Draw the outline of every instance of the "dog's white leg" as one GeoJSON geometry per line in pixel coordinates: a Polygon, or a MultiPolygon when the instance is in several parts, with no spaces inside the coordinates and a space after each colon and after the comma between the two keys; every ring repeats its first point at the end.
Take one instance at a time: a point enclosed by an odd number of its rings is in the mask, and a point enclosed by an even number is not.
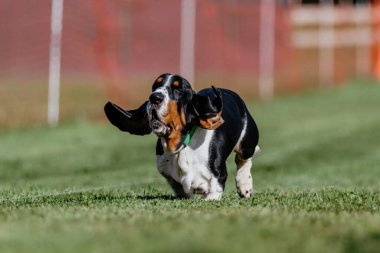
{"type": "Polygon", "coordinates": [[[210,181],[210,188],[208,192],[206,194],[205,192],[204,199],[207,200],[220,200],[222,196],[223,192],[223,188],[220,185],[218,181],[215,177],[212,177],[210,181]]]}
{"type": "Polygon", "coordinates": [[[156,156],[156,160],[157,168],[161,175],[163,175],[173,190],[177,198],[190,198],[192,194],[188,194],[185,190],[183,186],[178,182],[176,181],[179,181],[179,177],[177,171],[175,163],[176,159],[175,160],[175,155],[167,153],[164,153],[166,154],[156,156]]]}
{"type": "Polygon", "coordinates": [[[253,188],[251,172],[252,162],[252,158],[250,158],[246,160],[239,158],[239,155],[236,155],[235,160],[235,162],[237,166],[237,174],[235,180],[238,194],[242,197],[247,198],[251,197],[253,192],[253,188]]]}
{"type": "Polygon", "coordinates": [[[181,184],[177,182],[172,178],[171,177],[167,177],[166,179],[169,184],[173,190],[177,198],[191,198],[191,195],[187,194],[184,190],[181,184]]]}
{"type": "Polygon", "coordinates": [[[184,193],[189,197],[187,198],[191,198],[193,194],[193,191],[191,183],[191,178],[189,177],[183,177],[181,183],[183,187],[184,193]]]}

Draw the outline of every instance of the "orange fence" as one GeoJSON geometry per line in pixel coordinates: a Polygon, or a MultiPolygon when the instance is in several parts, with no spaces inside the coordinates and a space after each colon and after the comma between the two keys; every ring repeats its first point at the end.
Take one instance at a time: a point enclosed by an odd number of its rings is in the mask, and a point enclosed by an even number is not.
{"type": "MultiPolygon", "coordinates": [[[[181,1],[175,0],[64,0],[61,60],[61,77],[63,88],[82,84],[87,87],[103,85],[104,89],[102,99],[109,97],[122,103],[131,105],[140,103],[149,91],[152,80],[161,73],[167,72],[180,73],[181,33],[181,1]]],[[[248,98],[258,98],[260,67],[260,1],[246,1],[194,0],[196,4],[194,48],[194,78],[195,89],[199,89],[211,85],[221,86],[234,89],[248,98]]],[[[51,0],[32,1],[28,0],[0,0],[0,92],[4,94],[22,84],[19,92],[26,91],[33,85],[40,87],[41,94],[37,97],[42,98],[46,92],[49,58],[51,0]]],[[[321,48],[317,46],[299,46],[295,38],[308,30],[321,31],[321,27],[326,25],[323,21],[306,24],[298,23],[296,15],[302,16],[302,11],[307,10],[314,15],[318,15],[319,6],[306,7],[275,4],[274,9],[275,13],[274,26],[266,29],[273,29],[274,40],[273,57],[273,78],[275,94],[294,92],[311,87],[318,87],[321,79],[320,66],[321,48]]],[[[353,22],[333,23],[327,24],[334,30],[362,27],[370,31],[370,41],[361,45],[334,45],[328,49],[333,53],[331,84],[339,84],[349,79],[367,77],[380,72],[377,33],[377,11],[364,4],[360,9],[366,9],[372,19],[361,24],[353,22]],[[360,46],[361,62],[368,62],[369,68],[358,69],[356,60],[360,46]]],[[[350,6],[332,7],[333,16],[352,11],[356,7],[350,6]]],[[[4,106],[0,110],[0,125],[4,123],[12,113],[4,106]]],[[[80,99],[79,95],[68,98],[62,97],[63,101],[80,99]]],[[[62,118],[76,112],[73,108],[72,113],[63,111],[62,118]]],[[[45,105],[46,101],[42,101],[39,110],[45,105]]],[[[334,38],[341,36],[334,32],[334,38]]],[[[329,18],[322,12],[321,17],[329,18]]],[[[318,40],[320,34],[314,34],[318,40]]]]}

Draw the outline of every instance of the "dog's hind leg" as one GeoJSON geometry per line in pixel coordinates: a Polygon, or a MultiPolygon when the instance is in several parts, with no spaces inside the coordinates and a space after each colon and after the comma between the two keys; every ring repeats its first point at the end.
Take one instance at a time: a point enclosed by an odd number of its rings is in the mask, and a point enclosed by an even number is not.
{"type": "Polygon", "coordinates": [[[247,111],[247,122],[244,129],[239,143],[235,148],[236,155],[235,157],[235,161],[237,168],[237,172],[235,180],[236,184],[237,191],[240,197],[248,198],[252,196],[253,192],[253,185],[251,171],[253,155],[260,151],[258,144],[258,139],[259,137],[257,127],[254,121],[247,111]]]}
{"type": "MultiPolygon", "coordinates": [[[[241,153],[237,152],[235,157],[235,161],[237,168],[237,173],[235,179],[237,191],[240,197],[248,198],[252,196],[253,192],[253,182],[251,173],[253,154],[252,156],[247,158],[242,155],[241,153]]],[[[254,154],[260,152],[260,149],[258,145],[257,145],[255,149],[254,154]]]]}
{"type": "Polygon", "coordinates": [[[236,184],[237,191],[240,197],[248,198],[252,196],[253,190],[253,186],[251,173],[252,161],[252,157],[248,158],[249,159],[244,159],[238,154],[236,154],[235,158],[235,162],[237,166],[237,172],[235,180],[236,184]]]}

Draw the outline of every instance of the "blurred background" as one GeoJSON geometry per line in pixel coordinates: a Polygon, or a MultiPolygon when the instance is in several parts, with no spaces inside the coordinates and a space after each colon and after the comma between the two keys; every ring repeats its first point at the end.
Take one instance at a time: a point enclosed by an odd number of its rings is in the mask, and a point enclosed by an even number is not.
{"type": "Polygon", "coordinates": [[[380,1],[369,0],[217,0],[69,0],[0,0],[0,130],[50,124],[79,119],[104,120],[102,107],[105,101],[111,100],[127,107],[137,106],[146,98],[156,77],[162,73],[179,73],[189,80],[196,90],[212,85],[234,89],[248,100],[266,100],[306,90],[320,90],[342,85],[348,81],[380,78],[380,1]]]}

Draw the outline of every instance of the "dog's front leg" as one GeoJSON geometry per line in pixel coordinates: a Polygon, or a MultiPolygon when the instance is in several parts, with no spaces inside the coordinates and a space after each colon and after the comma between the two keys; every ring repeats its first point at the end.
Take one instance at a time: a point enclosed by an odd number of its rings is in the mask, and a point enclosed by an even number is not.
{"type": "Polygon", "coordinates": [[[216,178],[214,177],[212,177],[210,181],[209,191],[208,192],[204,194],[204,199],[207,200],[220,200],[222,196],[223,192],[223,189],[216,178]]]}
{"type": "Polygon", "coordinates": [[[182,186],[184,191],[187,196],[192,197],[193,193],[192,182],[191,178],[188,176],[184,176],[184,178],[183,176],[181,180],[182,186]]]}
{"type": "Polygon", "coordinates": [[[186,193],[184,190],[183,186],[179,183],[170,177],[166,177],[166,179],[169,184],[173,190],[177,198],[190,198],[191,196],[191,194],[186,193]]]}
{"type": "Polygon", "coordinates": [[[160,174],[165,177],[166,180],[170,186],[173,190],[177,198],[190,198],[191,196],[192,195],[186,193],[181,183],[179,183],[180,178],[179,177],[176,162],[176,155],[174,154],[168,153],[164,153],[162,149],[161,139],[158,139],[157,143],[156,154],[156,162],[157,168],[160,174]]]}

